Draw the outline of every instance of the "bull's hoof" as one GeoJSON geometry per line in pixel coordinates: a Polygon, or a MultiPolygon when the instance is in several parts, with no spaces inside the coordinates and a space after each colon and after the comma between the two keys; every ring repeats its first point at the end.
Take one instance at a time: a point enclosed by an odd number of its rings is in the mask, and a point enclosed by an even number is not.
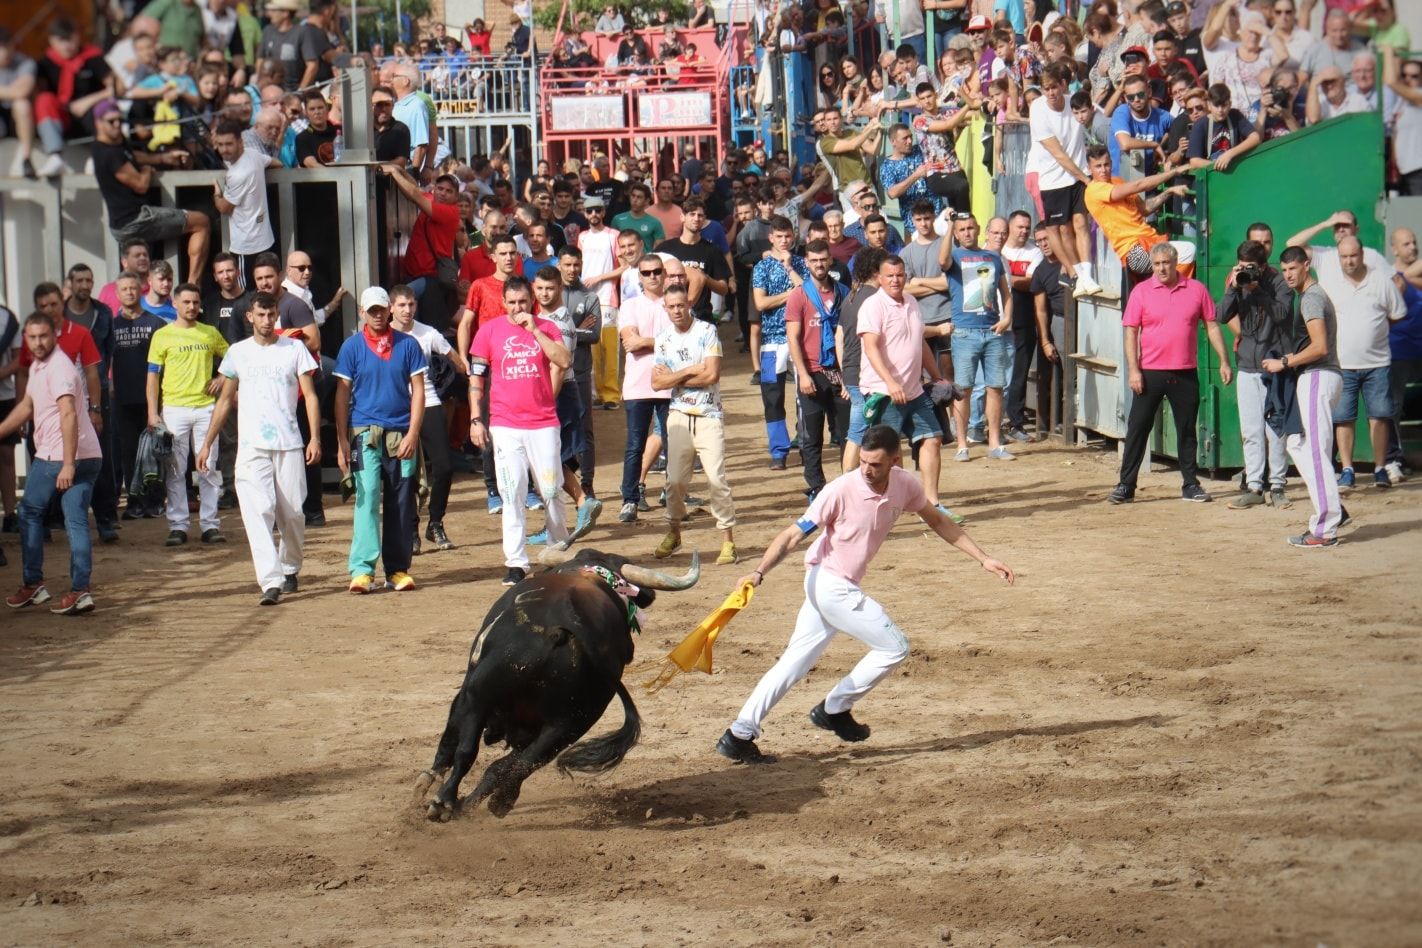
{"type": "Polygon", "coordinates": [[[497,792],[490,796],[488,803],[488,811],[497,818],[503,818],[512,810],[518,798],[518,791],[510,793],[497,792]]]}
{"type": "Polygon", "coordinates": [[[447,824],[457,814],[458,806],[453,803],[447,803],[436,800],[430,803],[427,812],[427,819],[447,824]]]}
{"type": "Polygon", "coordinates": [[[439,772],[427,769],[420,772],[415,783],[415,799],[417,803],[422,802],[435,782],[443,779],[447,771],[439,772]]]}

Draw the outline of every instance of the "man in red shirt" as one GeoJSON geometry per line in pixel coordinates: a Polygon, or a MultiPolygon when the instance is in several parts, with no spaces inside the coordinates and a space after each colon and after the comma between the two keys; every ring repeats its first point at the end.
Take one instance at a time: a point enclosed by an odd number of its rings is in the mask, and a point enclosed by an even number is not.
{"type": "Polygon", "coordinates": [[[483,239],[479,245],[470,249],[465,253],[461,262],[459,281],[462,288],[461,297],[467,297],[469,286],[478,279],[492,275],[496,269],[491,254],[491,242],[496,238],[508,233],[507,219],[502,212],[495,209],[490,211],[484,216],[480,229],[483,239]]]}
{"type": "Polygon", "coordinates": [[[1133,501],[1139,468],[1146,455],[1151,429],[1162,400],[1169,400],[1177,435],[1177,456],[1183,483],[1182,500],[1207,503],[1212,498],[1199,484],[1196,464],[1197,448],[1196,427],[1199,393],[1197,370],[1197,326],[1203,321],[1209,342],[1220,363],[1219,372],[1223,385],[1232,381],[1232,369],[1209,292],[1199,281],[1178,274],[1178,251],[1168,242],[1155,245],[1149,252],[1153,277],[1137,285],[1130,295],[1122,321],[1125,331],[1125,348],[1129,385],[1135,396],[1131,404],[1123,450],[1119,481],[1107,500],[1114,505],[1133,501]]]}
{"type": "Polygon", "coordinates": [[[411,230],[404,257],[404,271],[407,282],[418,298],[419,320],[441,331],[448,327],[458,269],[454,246],[455,237],[461,225],[457,203],[460,183],[451,175],[439,175],[428,194],[398,165],[388,163],[380,166],[404,196],[419,208],[420,212],[411,230]]]}
{"type": "MultiPolygon", "coordinates": [[[[75,365],[83,377],[89,403],[82,407],[96,426],[101,428],[101,397],[99,375],[100,355],[89,330],[71,320],[66,319],[62,291],[54,282],[44,282],[36,285],[33,297],[36,311],[48,317],[55,328],[56,345],[75,365]]],[[[17,396],[22,399],[34,357],[29,347],[21,349],[17,396]]]]}

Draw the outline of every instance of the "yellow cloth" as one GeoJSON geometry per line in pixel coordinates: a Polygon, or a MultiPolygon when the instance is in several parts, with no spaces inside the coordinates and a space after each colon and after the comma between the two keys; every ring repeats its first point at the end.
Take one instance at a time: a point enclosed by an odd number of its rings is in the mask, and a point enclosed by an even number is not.
{"type": "Polygon", "coordinates": [[[751,600],[755,588],[748,581],[735,590],[684,639],[666,658],[669,667],[665,668],[653,679],[645,683],[646,691],[657,692],[679,673],[695,669],[710,675],[712,671],[712,646],[722,630],[751,600]]]}
{"type": "Polygon", "coordinates": [[[164,100],[158,100],[154,110],[154,123],[148,149],[156,152],[169,145],[178,143],[181,139],[181,128],[176,121],[181,117],[175,106],[164,100]]]}

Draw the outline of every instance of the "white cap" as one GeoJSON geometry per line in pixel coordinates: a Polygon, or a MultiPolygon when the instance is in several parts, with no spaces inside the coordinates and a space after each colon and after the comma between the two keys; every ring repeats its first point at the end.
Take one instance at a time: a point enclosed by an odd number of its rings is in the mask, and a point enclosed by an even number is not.
{"type": "Polygon", "coordinates": [[[390,299],[387,292],[379,286],[370,286],[363,291],[360,298],[360,309],[367,310],[376,306],[388,309],[390,305],[390,299]]]}

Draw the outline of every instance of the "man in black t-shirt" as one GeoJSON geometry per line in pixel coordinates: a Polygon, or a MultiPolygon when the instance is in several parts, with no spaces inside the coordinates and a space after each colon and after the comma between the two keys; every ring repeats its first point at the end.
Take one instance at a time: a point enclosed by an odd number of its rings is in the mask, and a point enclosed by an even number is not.
{"type": "Polygon", "coordinates": [[[553,185],[553,221],[563,229],[566,241],[576,246],[578,234],[589,227],[587,218],[574,209],[574,187],[565,181],[559,180],[553,185]]]}
{"type": "Polygon", "coordinates": [[[617,64],[622,67],[639,59],[643,61],[651,59],[646,42],[636,32],[634,27],[629,24],[625,29],[617,50],[617,64]]]}
{"type": "Polygon", "coordinates": [[[341,129],[328,121],[330,106],[320,91],[311,89],[304,97],[305,111],[309,126],[297,136],[295,141],[298,167],[316,168],[335,162],[334,142],[341,129]]]}
{"type": "Polygon", "coordinates": [[[394,164],[402,168],[407,167],[411,150],[411,136],[408,126],[392,117],[395,98],[393,90],[386,86],[379,86],[373,90],[371,97],[375,135],[375,158],[377,162],[394,164]]]}
{"type": "Polygon", "coordinates": [[[688,292],[692,300],[693,316],[714,325],[716,321],[712,313],[711,297],[713,293],[726,294],[729,290],[730,273],[724,255],[712,244],[699,235],[707,220],[704,201],[698,196],[691,196],[683,202],[683,231],[679,238],[664,241],[656,247],[656,252],[670,254],[682,262],[688,273],[688,292]]]}
{"type": "Polygon", "coordinates": [[[336,6],[335,0],[313,0],[310,4],[310,14],[300,29],[299,52],[304,69],[300,84],[302,88],[332,79],[334,74],[332,64],[335,56],[342,48],[331,38],[331,30],[334,23],[336,6]]]}
{"type": "Polygon", "coordinates": [[[229,344],[233,344],[251,335],[250,325],[244,317],[246,305],[252,293],[239,285],[240,274],[237,255],[226,252],[215,255],[213,262],[213,278],[216,285],[204,298],[201,321],[218,329],[229,344]]]}
{"type": "MultiPolygon", "coordinates": [[[[113,320],[113,347],[111,357],[111,416],[113,423],[114,466],[121,484],[126,487],[131,484],[139,438],[148,425],[148,410],[146,392],[149,348],[153,333],[167,324],[163,319],[144,310],[140,304],[142,277],[131,271],[123,271],[115,281],[115,290],[121,307],[113,320]]],[[[130,493],[123,520],[162,516],[162,501],[130,493]]]]}
{"type": "Polygon", "coordinates": [[[1180,0],[1175,0],[1166,6],[1166,16],[1169,29],[1174,35],[1179,49],[1179,57],[1191,63],[1195,70],[1197,76],[1204,75],[1207,68],[1200,29],[1190,29],[1191,14],[1185,3],[1180,0]]]}
{"type": "MultiPolygon", "coordinates": [[[[1055,413],[1060,418],[1061,405],[1055,401],[1061,370],[1061,359],[1055,343],[1060,340],[1057,328],[1064,318],[1065,289],[1061,282],[1061,264],[1050,248],[1043,225],[1038,224],[1034,235],[1037,245],[1042,251],[1045,259],[1039,263],[1033,273],[1029,289],[1034,301],[1037,341],[1040,355],[1037,359],[1037,395],[1036,404],[1038,437],[1049,436],[1050,417],[1055,413]]],[[[1014,367],[1015,378],[1018,363],[1030,363],[1031,358],[1019,352],[1014,367]]]]}
{"type": "Polygon", "coordinates": [[[180,169],[189,166],[188,153],[180,150],[155,154],[130,150],[123,136],[118,105],[111,98],[94,106],[95,141],[92,147],[94,174],[108,213],[110,233],[121,246],[131,238],[140,238],[153,245],[186,235],[190,275],[205,272],[211,228],[210,220],[205,213],[160,206],[160,190],[152,185],[156,167],[180,169]]]}

